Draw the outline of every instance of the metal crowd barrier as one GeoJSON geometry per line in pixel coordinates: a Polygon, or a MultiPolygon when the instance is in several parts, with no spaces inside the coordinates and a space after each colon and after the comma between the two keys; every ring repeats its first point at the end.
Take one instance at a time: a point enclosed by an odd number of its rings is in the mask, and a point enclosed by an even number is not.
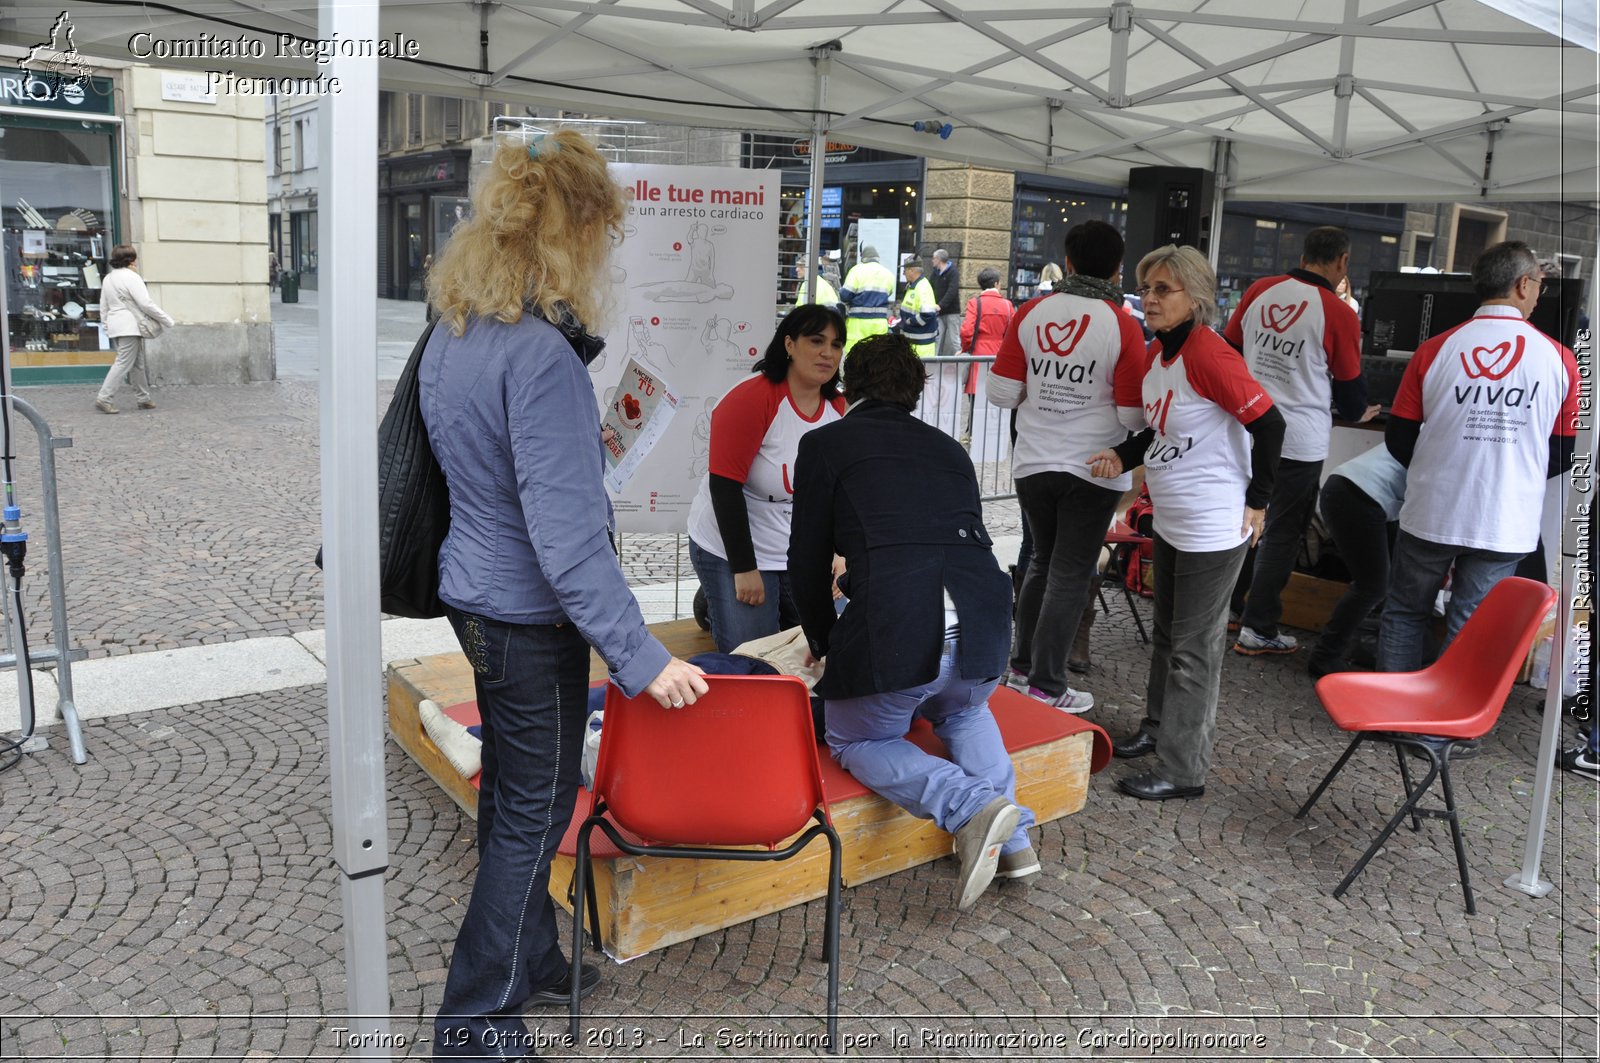
{"type": "Polygon", "coordinates": [[[993,406],[987,401],[986,383],[996,357],[989,356],[957,355],[922,359],[929,375],[923,398],[916,411],[918,418],[960,441],[967,447],[977,471],[983,502],[1014,499],[1015,487],[1011,472],[1011,411],[993,406]]]}

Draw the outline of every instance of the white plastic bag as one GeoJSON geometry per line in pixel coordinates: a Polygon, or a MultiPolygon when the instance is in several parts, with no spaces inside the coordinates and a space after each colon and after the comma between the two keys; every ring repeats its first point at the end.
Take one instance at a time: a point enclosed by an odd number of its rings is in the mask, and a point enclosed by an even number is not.
{"type": "Polygon", "coordinates": [[[580,770],[583,785],[592,790],[599,754],[603,721],[603,710],[595,710],[589,714],[585,728],[585,738],[580,770]]]}

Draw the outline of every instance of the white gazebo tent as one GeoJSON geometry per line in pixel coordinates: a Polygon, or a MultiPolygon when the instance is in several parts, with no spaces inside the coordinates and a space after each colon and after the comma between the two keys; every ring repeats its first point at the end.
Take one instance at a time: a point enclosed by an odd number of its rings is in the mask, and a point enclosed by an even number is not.
{"type": "MultiPolygon", "coordinates": [[[[191,0],[181,5],[130,0],[79,0],[70,9],[74,45],[84,53],[129,60],[131,43],[161,65],[280,77],[328,74],[341,84],[323,100],[321,416],[334,855],[343,875],[351,1029],[388,1035],[383,876],[387,865],[376,570],[375,333],[376,102],[378,86],[715,127],[774,130],[1022,171],[1123,184],[1130,166],[1175,165],[1214,169],[1220,194],[1244,200],[1597,200],[1600,99],[1594,0],[1202,0],[1114,1],[1075,7],[1029,0],[503,0],[191,0]],[[380,59],[336,47],[324,68],[295,55],[300,38],[350,44],[400,36],[419,43],[415,58],[380,59]],[[914,129],[916,123],[954,127],[947,140],[914,129]]],[[[1559,711],[1559,687],[1548,704],[1526,862],[1515,886],[1535,893],[1559,711]]],[[[23,0],[0,13],[0,39],[23,47],[49,41],[61,0],[23,0]]],[[[358,1053],[388,1058],[380,1035],[358,1053]]],[[[825,151],[813,150],[815,187],[825,151]]]]}

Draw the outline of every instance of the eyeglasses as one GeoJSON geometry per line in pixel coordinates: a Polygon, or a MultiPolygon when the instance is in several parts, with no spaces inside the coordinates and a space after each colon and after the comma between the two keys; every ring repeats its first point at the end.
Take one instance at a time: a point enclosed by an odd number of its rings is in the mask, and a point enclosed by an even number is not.
{"type": "Polygon", "coordinates": [[[1542,274],[1528,274],[1519,279],[1533,281],[1538,284],[1540,296],[1544,294],[1549,290],[1551,282],[1551,278],[1545,276],[1542,274]]]}
{"type": "Polygon", "coordinates": [[[1170,287],[1164,284],[1159,284],[1154,286],[1142,285],[1134,289],[1134,293],[1142,299],[1153,295],[1159,300],[1178,293],[1184,293],[1186,289],[1170,287]]]}

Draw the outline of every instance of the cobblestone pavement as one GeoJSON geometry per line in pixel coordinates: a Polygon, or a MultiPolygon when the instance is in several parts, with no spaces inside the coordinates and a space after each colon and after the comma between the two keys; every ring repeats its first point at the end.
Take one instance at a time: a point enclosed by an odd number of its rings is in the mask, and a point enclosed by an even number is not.
{"type": "MultiPolygon", "coordinates": [[[[1518,687],[1498,728],[1457,775],[1480,911],[1464,915],[1445,826],[1401,832],[1341,901],[1328,893],[1397,800],[1394,765],[1374,751],[1357,761],[1304,822],[1292,813],[1343,744],[1317,707],[1297,660],[1231,661],[1226,670],[1217,765],[1203,800],[1149,806],[1114,793],[1119,764],[1094,778],[1084,812],[1043,827],[1037,884],[1000,883],[969,913],[953,910],[954,868],[947,860],[846,891],[842,929],[842,1023],[856,1057],[927,1059],[1195,1058],[1594,1059],[1596,1046],[1595,784],[1560,778],[1544,866],[1557,891],[1537,902],[1499,886],[1519,860],[1537,731],[1535,693],[1518,687]]],[[[0,883],[0,1058],[339,1058],[343,976],[339,886],[331,866],[322,688],[310,687],[95,722],[89,764],[75,769],[57,749],[0,776],[5,873],[0,883]]],[[[824,914],[819,901],[605,969],[606,981],[585,1008],[594,1046],[545,1048],[548,1057],[806,1059],[822,1053],[781,1048],[819,1035],[826,969],[815,957],[824,914]],[[716,1039],[721,1028],[749,1038],[743,1048],[716,1039]]],[[[396,1058],[420,1058],[475,865],[471,823],[393,744],[387,755],[391,864],[387,889],[396,1058]]],[[[1097,628],[1096,718],[1114,729],[1134,723],[1146,657],[1120,604],[1097,628]]],[[[554,1012],[530,1014],[530,1026],[553,1037],[564,1025],[554,1012]]]]}

